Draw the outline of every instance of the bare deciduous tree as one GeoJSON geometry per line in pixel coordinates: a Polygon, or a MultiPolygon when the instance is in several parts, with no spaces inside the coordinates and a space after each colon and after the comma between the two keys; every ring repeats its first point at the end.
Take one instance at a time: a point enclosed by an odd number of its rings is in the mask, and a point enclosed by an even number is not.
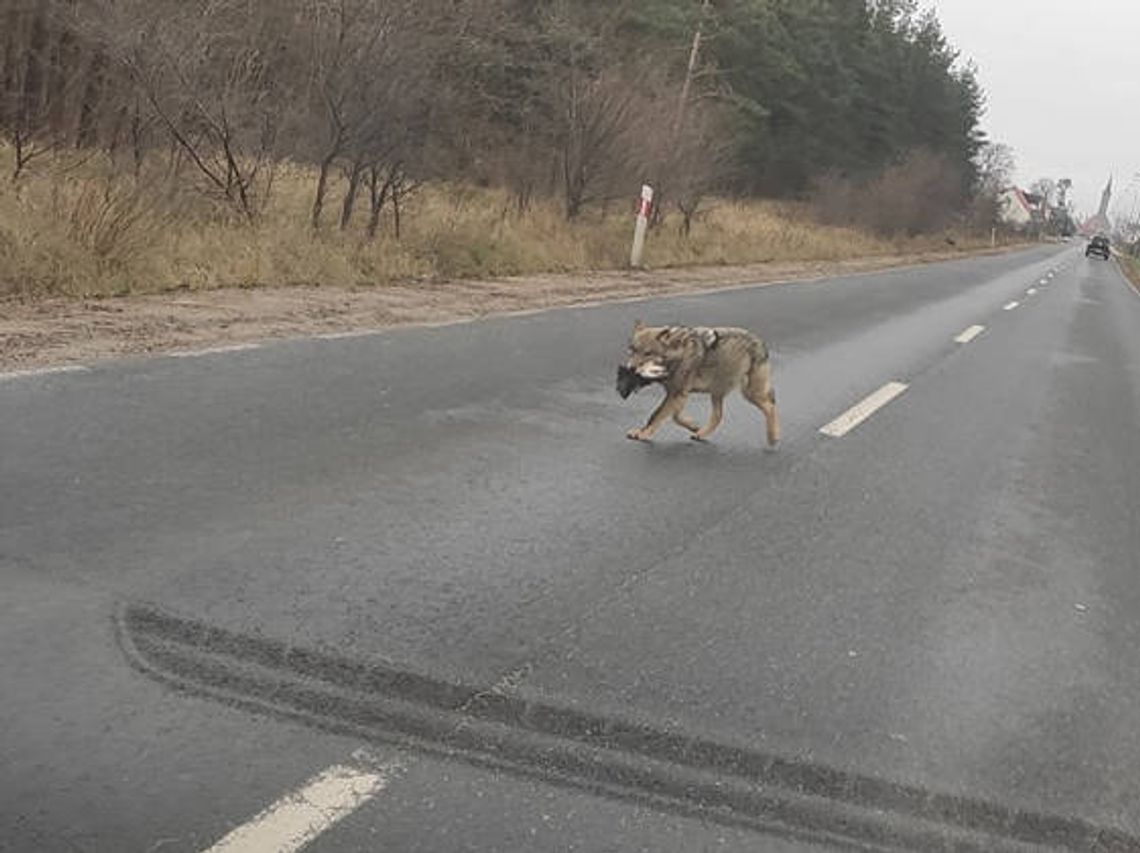
{"type": "Polygon", "coordinates": [[[14,162],[11,180],[17,181],[32,161],[56,149],[60,142],[64,101],[75,76],[75,70],[64,64],[64,57],[70,58],[73,35],[54,25],[55,4],[7,0],[3,16],[5,27],[3,78],[0,82],[0,135],[12,146],[14,162]]]}
{"type": "Polygon", "coordinates": [[[983,146],[977,157],[978,190],[984,194],[995,196],[1008,187],[1012,179],[1015,168],[1015,164],[1012,151],[1008,145],[996,141],[983,146]]]}
{"type": "Polygon", "coordinates": [[[599,193],[612,192],[615,178],[624,172],[629,160],[631,140],[628,133],[634,99],[629,87],[620,77],[607,75],[593,79],[572,69],[559,87],[558,136],[561,140],[559,154],[566,218],[575,219],[586,204],[596,199],[599,193]]]}
{"type": "MultiPolygon", "coordinates": [[[[403,63],[409,60],[405,46],[409,28],[416,16],[417,5],[409,0],[394,2],[387,0],[310,0],[305,9],[312,35],[311,50],[313,96],[323,120],[323,137],[318,156],[318,176],[311,216],[312,228],[319,228],[331,172],[339,161],[366,147],[377,117],[386,114],[403,63]]],[[[340,220],[342,229],[349,224],[365,166],[358,157],[353,157],[347,166],[348,190],[343,201],[340,220]]]]}
{"type": "Polygon", "coordinates": [[[251,30],[242,0],[197,0],[174,7],[135,6],[133,20],[142,20],[122,46],[120,58],[142,97],[180,155],[189,161],[208,187],[248,221],[256,219],[270,193],[276,161],[278,133],[289,94],[289,75],[280,48],[289,18],[266,16],[251,30]]]}
{"type": "Polygon", "coordinates": [[[837,175],[829,175],[818,181],[812,197],[812,206],[820,221],[841,225],[862,225],[886,236],[906,234],[912,236],[945,228],[955,220],[961,209],[961,177],[953,165],[942,156],[921,150],[915,151],[870,179],[856,181],[837,175]]]}
{"type": "Polygon", "coordinates": [[[1056,181],[1050,178],[1039,178],[1030,185],[1030,192],[1040,197],[1042,207],[1046,208],[1052,205],[1057,189],[1057,185],[1056,181]]]}

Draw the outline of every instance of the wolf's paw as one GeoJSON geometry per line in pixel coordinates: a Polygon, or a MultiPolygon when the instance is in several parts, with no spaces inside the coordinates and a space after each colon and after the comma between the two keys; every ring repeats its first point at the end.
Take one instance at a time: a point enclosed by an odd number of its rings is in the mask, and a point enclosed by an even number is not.
{"type": "Polygon", "coordinates": [[[626,436],[628,439],[640,441],[645,441],[649,440],[649,435],[644,429],[632,429],[627,432],[626,436]]]}
{"type": "Polygon", "coordinates": [[[689,436],[691,440],[704,443],[707,439],[707,436],[703,435],[699,432],[695,432],[689,436]]]}

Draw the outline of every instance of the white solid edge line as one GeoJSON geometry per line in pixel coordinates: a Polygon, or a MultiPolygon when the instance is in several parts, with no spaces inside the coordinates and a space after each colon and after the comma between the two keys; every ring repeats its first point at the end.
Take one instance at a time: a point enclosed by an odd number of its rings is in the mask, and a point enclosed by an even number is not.
{"type": "Polygon", "coordinates": [[[820,432],[831,437],[840,437],[849,432],[881,408],[907,390],[908,386],[900,382],[890,382],[885,385],[849,409],[834,420],[820,429],[820,432]]]}
{"type": "Polygon", "coordinates": [[[90,368],[83,365],[63,365],[47,367],[24,369],[0,373],[0,381],[3,381],[35,377],[45,375],[89,372],[90,368]]]}
{"type": "Polygon", "coordinates": [[[954,341],[961,344],[969,343],[973,340],[985,330],[985,326],[981,325],[972,325],[955,337],[954,341]]]}
{"type": "Polygon", "coordinates": [[[340,820],[361,806],[385,788],[398,766],[391,765],[367,769],[338,765],[329,768],[311,779],[300,789],[283,797],[247,823],[233,830],[205,852],[207,853],[292,853],[299,850],[340,820]]]}
{"type": "Polygon", "coordinates": [[[224,345],[196,350],[180,351],[169,352],[166,355],[173,358],[192,358],[216,354],[227,353],[258,349],[262,345],[255,343],[243,343],[241,344],[224,345]]]}
{"type": "Polygon", "coordinates": [[[1003,310],[1008,311],[1014,310],[1020,305],[1019,301],[1014,300],[1010,302],[1003,306],[1003,310]]]}
{"type": "Polygon", "coordinates": [[[363,330],[355,330],[340,332],[321,333],[313,336],[313,339],[320,340],[340,340],[371,336],[381,334],[380,330],[374,329],[367,329],[363,330]]]}

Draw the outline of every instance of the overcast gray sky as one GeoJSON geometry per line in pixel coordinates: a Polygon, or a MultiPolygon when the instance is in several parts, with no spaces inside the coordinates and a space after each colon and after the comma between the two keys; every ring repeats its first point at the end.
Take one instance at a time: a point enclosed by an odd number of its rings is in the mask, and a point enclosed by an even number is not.
{"type": "Polygon", "coordinates": [[[1140,169],[1140,0],[1086,0],[1078,3],[1059,0],[923,0],[923,6],[934,8],[950,41],[979,67],[979,78],[988,95],[988,108],[983,124],[991,139],[1009,144],[1015,151],[1018,184],[1026,186],[1038,177],[1070,178],[1074,181],[1073,198],[1081,214],[1094,213],[1109,173],[1115,176],[1112,212],[1131,214],[1136,203],[1140,180],[1133,178],[1140,169]]]}

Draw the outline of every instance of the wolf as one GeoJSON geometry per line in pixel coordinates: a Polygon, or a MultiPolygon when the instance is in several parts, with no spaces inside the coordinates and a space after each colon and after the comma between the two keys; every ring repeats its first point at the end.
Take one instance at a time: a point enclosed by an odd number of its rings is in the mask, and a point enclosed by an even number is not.
{"type": "Polygon", "coordinates": [[[771,368],[768,349],[762,339],[745,329],[729,327],[648,326],[637,320],[630,337],[626,361],[618,368],[617,391],[624,398],[645,385],[661,384],[666,396],[643,427],[629,430],[627,438],[648,441],[669,417],[690,432],[693,439],[702,441],[712,435],[722,421],[725,397],[738,388],[745,398],[759,408],[765,417],[768,447],[775,447],[779,440],[780,431],[775,395],[771,382],[771,368]],[[711,398],[711,415],[703,427],[685,415],[684,409],[690,393],[708,393],[711,398]]]}

